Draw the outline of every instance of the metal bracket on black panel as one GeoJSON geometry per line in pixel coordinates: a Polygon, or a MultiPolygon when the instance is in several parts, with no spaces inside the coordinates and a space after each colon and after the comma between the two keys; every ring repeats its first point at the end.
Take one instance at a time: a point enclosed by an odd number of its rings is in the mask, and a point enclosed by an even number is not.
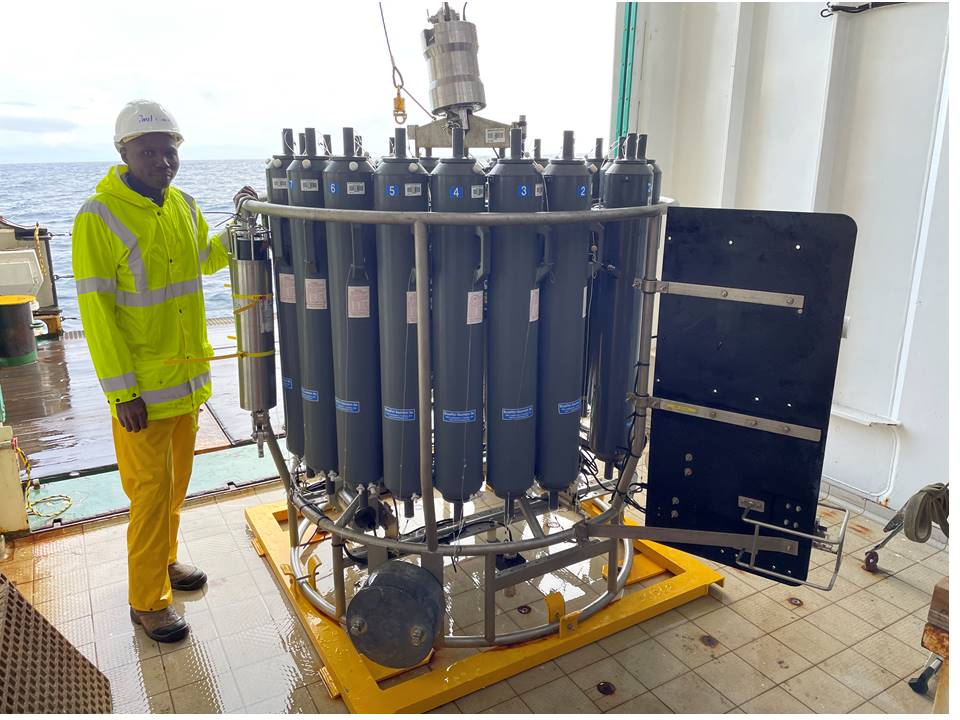
{"type": "Polygon", "coordinates": [[[804,296],[799,294],[789,294],[737,288],[651,279],[646,280],[638,279],[634,283],[634,287],[648,293],[654,293],[682,295],[713,299],[784,307],[801,311],[804,306],[804,296]]]}
{"type": "Polygon", "coordinates": [[[644,400],[645,406],[653,408],[685,415],[694,416],[729,424],[797,438],[814,442],[819,442],[823,433],[819,429],[781,421],[703,406],[654,397],[644,399],[638,395],[635,403],[644,400]]]}
{"type": "Polygon", "coordinates": [[[751,511],[764,512],[764,504],[760,501],[741,496],[738,503],[744,510],[741,520],[755,527],[750,548],[740,548],[735,561],[737,566],[774,579],[807,586],[824,591],[831,590],[838,576],[843,556],[843,549],[849,517],[849,509],[820,500],[819,505],[843,511],[844,515],[838,535],[835,539],[829,539],[816,534],[806,533],[748,517],[751,511]],[[835,548],[836,560],[833,571],[828,583],[821,584],[795,578],[764,568],[756,566],[756,558],[759,551],[766,549],[763,546],[770,537],[759,535],[761,529],[783,533],[806,540],[810,540],[818,546],[824,548],[835,548]],[[745,554],[749,555],[749,563],[743,560],[745,554]]]}
{"type": "Polygon", "coordinates": [[[742,552],[755,549],[781,553],[794,556],[798,555],[798,542],[781,537],[719,532],[689,530],[685,529],[627,525],[611,525],[580,522],[574,525],[575,537],[581,545],[591,537],[644,540],[670,544],[683,544],[704,545],[731,548],[742,552]]]}

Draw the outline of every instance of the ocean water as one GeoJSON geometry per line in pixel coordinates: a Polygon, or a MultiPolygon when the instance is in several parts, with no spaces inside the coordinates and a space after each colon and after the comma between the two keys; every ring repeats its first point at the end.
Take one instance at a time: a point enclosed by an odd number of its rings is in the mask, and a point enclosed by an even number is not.
{"type": "MultiPolygon", "coordinates": [[[[57,290],[66,330],[81,329],[71,262],[71,229],[76,212],[113,163],[76,163],[10,164],[0,166],[0,214],[19,224],[30,226],[37,222],[52,233],[51,252],[57,290]]],[[[249,185],[261,192],[266,191],[263,160],[222,160],[196,161],[184,160],[173,183],[195,198],[213,233],[227,220],[233,208],[232,197],[241,186],[249,185]]],[[[208,317],[228,316],[232,313],[230,291],[224,285],[229,282],[228,270],[224,269],[213,276],[204,276],[204,291],[208,317]]]]}

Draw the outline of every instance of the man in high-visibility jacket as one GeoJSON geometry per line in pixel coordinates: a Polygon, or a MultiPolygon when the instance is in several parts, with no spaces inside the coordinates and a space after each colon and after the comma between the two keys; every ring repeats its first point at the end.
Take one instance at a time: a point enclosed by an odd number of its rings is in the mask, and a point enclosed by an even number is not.
{"type": "MultiPolygon", "coordinates": [[[[154,640],[173,643],[187,635],[190,627],[172,606],[172,590],[198,590],[207,582],[205,572],[176,560],[180,510],[191,474],[199,406],[212,395],[208,361],[214,352],[207,338],[201,275],[214,273],[228,264],[224,235],[208,238],[208,226],[193,197],[170,185],[179,167],[178,147],[183,140],[174,118],[161,105],[143,100],[129,103],[118,116],[114,141],[124,163],[112,167],[80,209],[74,223],[72,249],[80,313],[93,364],[112,414],[113,435],[122,486],[130,501],[128,543],[128,592],[131,618],[154,640]]],[[[247,186],[234,199],[256,193],[247,186]]]]}

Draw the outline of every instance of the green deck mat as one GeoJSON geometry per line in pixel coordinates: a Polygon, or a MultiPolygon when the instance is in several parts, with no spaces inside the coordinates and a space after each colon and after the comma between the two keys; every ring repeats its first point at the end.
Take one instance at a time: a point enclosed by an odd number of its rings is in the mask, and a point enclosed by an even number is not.
{"type": "MultiPolygon", "coordinates": [[[[64,525],[101,516],[127,511],[130,503],[123,491],[118,470],[42,484],[40,488],[33,490],[30,497],[34,502],[48,495],[67,495],[73,502],[68,510],[56,518],[30,516],[30,530],[35,531],[49,527],[57,520],[64,525]]],[[[255,445],[245,445],[196,455],[187,497],[226,490],[232,485],[238,487],[278,477],[277,469],[265,447],[265,457],[258,458],[255,445]]],[[[60,506],[57,502],[50,505],[41,505],[40,510],[44,512],[55,512],[60,506]]]]}

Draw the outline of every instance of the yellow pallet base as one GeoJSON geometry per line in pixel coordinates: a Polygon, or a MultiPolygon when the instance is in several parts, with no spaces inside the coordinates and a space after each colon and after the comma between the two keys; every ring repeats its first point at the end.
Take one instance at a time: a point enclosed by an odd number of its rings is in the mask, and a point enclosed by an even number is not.
{"type": "Polygon", "coordinates": [[[637,576],[652,577],[667,571],[672,576],[650,586],[633,591],[584,621],[578,622],[578,611],[566,615],[559,634],[517,645],[487,650],[447,663],[425,661],[430,668],[428,672],[413,673],[410,679],[381,688],[379,682],[410,671],[383,667],[363,657],[340,626],[315,609],[296,589],[289,563],[289,536],[285,527],[287,512],[285,500],[246,509],[246,521],[256,537],[254,544],[264,555],[301,621],[324,664],[323,676],[331,695],[340,694],[351,712],[363,713],[425,712],[565,654],[707,594],[710,584],[723,582],[723,576],[687,554],[660,544],[646,541],[635,541],[637,576]]]}

